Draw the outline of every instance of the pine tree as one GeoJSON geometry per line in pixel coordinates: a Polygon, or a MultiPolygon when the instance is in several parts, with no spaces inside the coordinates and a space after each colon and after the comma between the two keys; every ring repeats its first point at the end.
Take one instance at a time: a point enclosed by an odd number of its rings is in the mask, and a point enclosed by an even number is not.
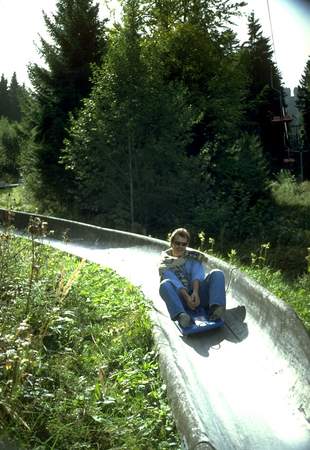
{"type": "Polygon", "coordinates": [[[9,95],[8,82],[4,75],[2,74],[0,82],[0,117],[8,117],[10,107],[9,102],[9,95]]]}
{"type": "Polygon", "coordinates": [[[283,129],[282,125],[277,130],[272,123],[273,116],[281,116],[282,112],[282,101],[283,95],[280,75],[277,66],[272,60],[273,52],[268,38],[264,37],[260,23],[252,12],[248,19],[248,41],[243,44],[240,56],[241,63],[247,82],[247,93],[244,100],[246,107],[245,111],[246,113],[244,128],[247,132],[258,134],[260,137],[265,151],[271,161],[275,159],[275,165],[278,166],[280,156],[283,152],[283,129]]]}
{"type": "Polygon", "coordinates": [[[28,185],[32,190],[36,198],[40,200],[44,209],[50,201],[65,201],[66,192],[70,187],[70,181],[67,174],[59,163],[59,158],[69,120],[70,113],[74,114],[81,105],[81,100],[89,94],[91,86],[91,64],[99,64],[106,48],[105,29],[104,23],[98,20],[98,4],[94,5],[91,0],[58,0],[56,12],[51,19],[44,13],[44,18],[51,40],[47,41],[42,38],[40,52],[47,65],[41,67],[34,63],[30,68],[30,76],[34,89],[34,95],[37,105],[29,119],[35,127],[35,133],[31,133],[31,139],[28,143],[23,159],[24,171],[28,185]]]}
{"type": "Polygon", "coordinates": [[[10,120],[20,122],[22,113],[21,112],[21,104],[23,92],[23,88],[19,85],[17,79],[15,71],[12,76],[9,88],[9,116],[8,116],[10,120]]]}
{"type": "Polygon", "coordinates": [[[297,105],[302,114],[304,135],[305,140],[305,144],[309,149],[310,143],[310,57],[307,62],[302,76],[298,88],[298,96],[297,105]]]}

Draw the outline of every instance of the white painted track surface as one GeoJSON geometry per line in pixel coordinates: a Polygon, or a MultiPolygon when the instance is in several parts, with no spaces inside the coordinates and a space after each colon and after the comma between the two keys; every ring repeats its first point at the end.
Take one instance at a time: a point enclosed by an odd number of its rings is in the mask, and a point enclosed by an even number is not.
{"type": "MultiPolygon", "coordinates": [[[[257,317],[253,308],[254,316],[250,315],[251,305],[250,299],[246,317],[239,303],[239,293],[233,289],[228,294],[228,309],[225,327],[202,335],[183,338],[167,314],[166,308],[158,293],[158,275],[157,268],[160,252],[160,245],[124,245],[117,247],[114,238],[111,249],[108,242],[94,246],[94,241],[85,241],[66,243],[56,240],[50,241],[51,245],[67,252],[111,268],[140,287],[153,304],[152,318],[154,322],[154,332],[160,354],[162,371],[179,431],[186,448],[193,450],[233,450],[310,450],[309,423],[306,418],[309,407],[309,359],[304,356],[303,347],[309,348],[309,337],[302,328],[297,334],[303,340],[300,349],[292,339],[292,354],[287,350],[290,343],[285,342],[285,325],[280,333],[267,331],[278,325],[278,319],[269,317],[265,328],[257,317]],[[285,347],[277,342],[283,338],[285,347]]],[[[282,314],[287,315],[285,305],[282,314]]]]}

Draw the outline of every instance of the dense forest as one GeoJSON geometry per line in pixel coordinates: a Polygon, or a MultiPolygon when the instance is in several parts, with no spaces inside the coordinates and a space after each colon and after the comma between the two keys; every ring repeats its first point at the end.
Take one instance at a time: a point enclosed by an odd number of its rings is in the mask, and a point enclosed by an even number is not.
{"type": "MultiPolygon", "coordinates": [[[[231,25],[236,16],[242,12],[243,2],[163,0],[124,0],[122,22],[111,25],[99,18],[99,6],[90,0],[58,0],[56,13],[52,17],[44,16],[50,40],[41,39],[39,49],[45,65],[31,64],[29,69],[32,88],[27,90],[18,85],[15,74],[10,83],[2,76],[0,84],[0,178],[4,180],[21,179],[32,203],[38,211],[82,220],[101,225],[164,237],[174,226],[188,226],[197,235],[201,231],[215,239],[220,251],[225,251],[235,245],[248,247],[257,242],[271,242],[273,248],[283,251],[283,265],[300,259],[298,270],[304,270],[306,250],[309,240],[310,207],[278,205],[271,190],[284,176],[290,180],[299,175],[295,168],[287,165],[287,156],[290,146],[281,75],[274,59],[271,42],[263,34],[261,26],[253,12],[248,18],[248,40],[240,43],[231,25]]],[[[303,119],[300,131],[302,149],[307,150],[310,134],[310,58],[298,87],[298,105],[303,119]]],[[[304,176],[310,179],[310,169],[305,163],[304,176]]]]}

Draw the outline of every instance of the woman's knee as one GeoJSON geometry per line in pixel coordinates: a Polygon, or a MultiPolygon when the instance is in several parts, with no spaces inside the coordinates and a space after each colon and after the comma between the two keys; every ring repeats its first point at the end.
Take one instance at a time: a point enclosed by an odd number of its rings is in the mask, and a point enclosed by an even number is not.
{"type": "Polygon", "coordinates": [[[161,281],[159,288],[159,292],[161,295],[165,293],[170,291],[173,286],[170,280],[164,279],[165,280],[161,281]]]}
{"type": "Polygon", "coordinates": [[[225,282],[225,276],[223,271],[219,269],[213,269],[209,274],[210,278],[215,280],[225,282]]]}

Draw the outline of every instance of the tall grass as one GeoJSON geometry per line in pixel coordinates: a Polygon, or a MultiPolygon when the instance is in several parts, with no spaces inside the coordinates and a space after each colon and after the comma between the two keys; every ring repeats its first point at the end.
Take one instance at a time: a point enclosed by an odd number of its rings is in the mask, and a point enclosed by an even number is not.
{"type": "MultiPolygon", "coordinates": [[[[253,253],[251,255],[251,264],[246,266],[240,262],[237,264],[241,269],[276,296],[284,301],[293,308],[310,333],[310,252],[307,257],[308,267],[307,272],[292,279],[287,279],[280,270],[273,270],[268,263],[268,253],[270,245],[268,244],[262,244],[260,249],[257,254],[253,253]]],[[[238,259],[235,254],[234,264],[238,259]]]]}
{"type": "Polygon", "coordinates": [[[287,171],[281,171],[276,180],[271,184],[273,196],[275,200],[278,205],[285,205],[293,207],[297,206],[302,207],[310,208],[310,181],[306,181],[298,183],[295,177],[287,171]]]}
{"type": "Polygon", "coordinates": [[[246,273],[276,296],[284,301],[293,308],[310,333],[310,248],[306,249],[308,253],[305,259],[307,267],[307,271],[297,277],[292,278],[288,278],[279,270],[275,270],[271,267],[269,259],[270,246],[269,242],[261,244],[258,251],[250,253],[247,258],[248,263],[244,265],[244,255],[240,255],[236,249],[231,249],[226,255],[220,254],[214,249],[215,243],[214,238],[207,238],[204,232],[200,232],[198,237],[200,241],[200,249],[216,256],[228,262],[246,273]]]}
{"type": "Polygon", "coordinates": [[[152,326],[148,315],[149,305],[139,290],[113,272],[35,243],[34,237],[46,233],[45,225],[37,219],[29,228],[32,234],[31,242],[13,236],[9,228],[0,234],[0,302],[1,306],[0,327],[0,436],[17,441],[21,447],[32,450],[63,449],[131,449],[136,450],[177,449],[179,445],[174,422],[167,402],[165,388],[159,375],[158,360],[152,336],[152,326]]]}
{"type": "Polygon", "coordinates": [[[31,197],[31,194],[25,189],[24,185],[22,185],[12,188],[0,189],[0,207],[5,208],[9,210],[23,211],[27,212],[38,213],[39,211],[38,205],[36,205],[31,197]]]}

